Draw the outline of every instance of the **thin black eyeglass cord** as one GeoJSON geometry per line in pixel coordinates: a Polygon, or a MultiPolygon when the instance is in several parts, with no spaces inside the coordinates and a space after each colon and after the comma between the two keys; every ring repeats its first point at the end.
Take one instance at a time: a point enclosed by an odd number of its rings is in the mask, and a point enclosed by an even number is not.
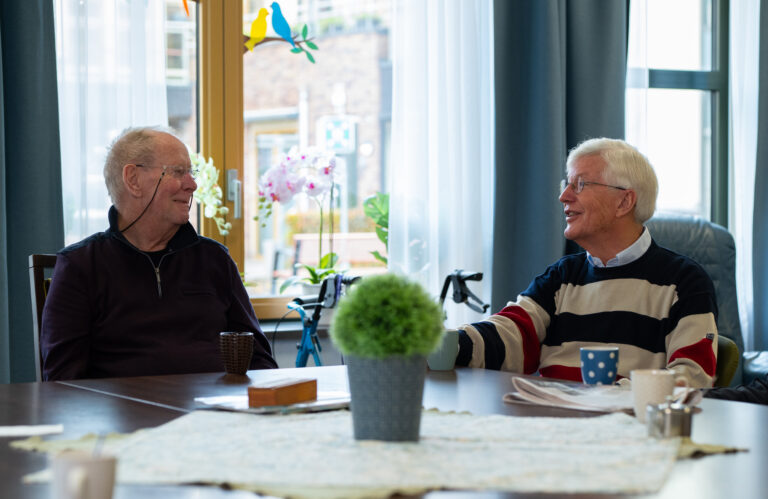
{"type": "MultiPolygon", "coordinates": [[[[126,231],[130,228],[144,215],[154,199],[159,188],[160,183],[162,179],[166,173],[165,169],[164,169],[156,185],[155,189],[151,198],[139,216],[135,219],[129,225],[122,229],[123,230],[118,229],[118,232],[122,233],[126,231]]],[[[135,165],[140,167],[144,165],[142,165],[135,165]]]]}

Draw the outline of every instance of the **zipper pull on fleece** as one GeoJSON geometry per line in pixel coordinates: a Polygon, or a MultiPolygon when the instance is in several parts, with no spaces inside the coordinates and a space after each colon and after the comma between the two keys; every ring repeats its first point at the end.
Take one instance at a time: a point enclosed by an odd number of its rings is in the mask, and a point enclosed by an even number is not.
{"type": "Polygon", "coordinates": [[[157,283],[157,288],[159,297],[162,298],[161,278],[160,277],[159,267],[154,267],[157,283]]]}

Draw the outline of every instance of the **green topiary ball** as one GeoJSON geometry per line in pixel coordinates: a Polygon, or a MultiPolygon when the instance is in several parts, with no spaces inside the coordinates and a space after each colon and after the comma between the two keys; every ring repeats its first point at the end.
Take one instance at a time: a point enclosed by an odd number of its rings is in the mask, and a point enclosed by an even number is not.
{"type": "Polygon", "coordinates": [[[443,330],[443,315],[438,305],[420,284],[395,274],[382,274],[363,278],[360,282],[350,287],[346,296],[340,300],[332,322],[330,332],[332,339],[343,354],[371,358],[381,358],[398,355],[427,355],[434,349],[443,330]]]}

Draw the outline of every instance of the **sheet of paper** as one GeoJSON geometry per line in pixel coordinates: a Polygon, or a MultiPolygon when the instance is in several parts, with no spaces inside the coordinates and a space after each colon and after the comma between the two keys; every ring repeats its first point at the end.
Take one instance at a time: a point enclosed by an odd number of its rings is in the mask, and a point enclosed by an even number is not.
{"type": "Polygon", "coordinates": [[[348,392],[318,392],[318,399],[311,401],[281,406],[264,406],[252,408],[248,406],[248,395],[215,396],[211,397],[196,397],[195,401],[200,409],[213,409],[252,413],[253,414],[287,414],[309,412],[317,412],[349,408],[350,396],[348,392]]]}
{"type": "MultiPolygon", "coordinates": [[[[512,377],[512,383],[516,391],[505,394],[503,398],[505,402],[515,402],[521,400],[531,404],[575,409],[584,411],[607,412],[622,412],[633,413],[633,394],[629,383],[608,386],[592,385],[517,377],[512,377]]],[[[692,406],[698,405],[701,399],[701,390],[689,390],[683,387],[676,387],[674,393],[675,397],[692,406]]]]}
{"type": "Polygon", "coordinates": [[[63,433],[63,425],[59,424],[55,424],[53,425],[27,425],[5,426],[0,426],[0,437],[14,437],[35,436],[63,433]]]}

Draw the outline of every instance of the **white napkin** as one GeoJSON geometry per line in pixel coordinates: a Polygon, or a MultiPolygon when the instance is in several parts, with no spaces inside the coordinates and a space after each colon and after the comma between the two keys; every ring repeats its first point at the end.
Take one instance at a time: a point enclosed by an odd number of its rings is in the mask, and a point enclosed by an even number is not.
{"type": "Polygon", "coordinates": [[[55,424],[53,425],[26,425],[4,426],[0,426],[0,437],[12,437],[33,436],[63,433],[63,424],[55,424]]]}

